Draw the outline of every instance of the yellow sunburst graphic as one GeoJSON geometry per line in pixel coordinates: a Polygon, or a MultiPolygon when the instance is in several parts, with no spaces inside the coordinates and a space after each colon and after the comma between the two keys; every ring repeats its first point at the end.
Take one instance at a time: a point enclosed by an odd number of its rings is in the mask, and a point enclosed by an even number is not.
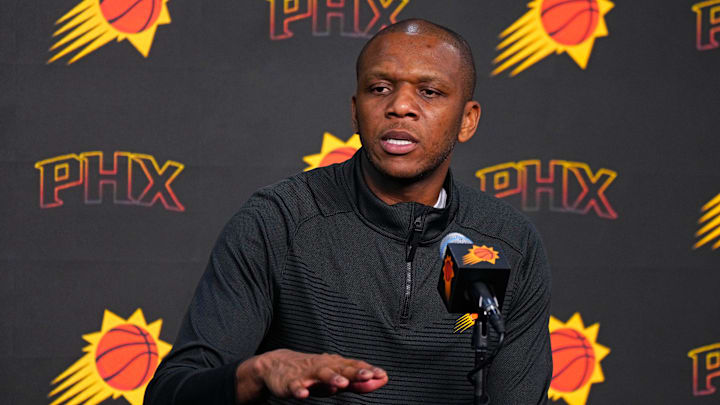
{"type": "Polygon", "coordinates": [[[308,171],[316,168],[330,165],[336,163],[340,163],[350,158],[361,146],[360,138],[358,134],[354,134],[345,142],[326,131],[324,134],[320,153],[304,156],[303,161],[309,165],[303,171],[308,171]]]}
{"type": "Polygon", "coordinates": [[[457,319],[454,328],[453,333],[461,333],[473,326],[474,326],[476,321],[478,317],[478,313],[466,313],[457,319]]]}
{"type": "Polygon", "coordinates": [[[499,257],[499,253],[492,248],[485,245],[480,246],[474,245],[472,248],[468,249],[468,253],[463,256],[463,264],[476,264],[482,262],[488,262],[494,265],[499,257]]]}
{"type": "Polygon", "coordinates": [[[98,404],[111,397],[116,399],[122,396],[132,405],[142,405],[146,386],[160,361],[171,350],[171,345],[159,339],[162,322],[161,318],[147,325],[141,309],[138,309],[126,320],[105,309],[101,330],[82,337],[90,344],[82,349],[87,353],[53,380],[52,385],[59,384],[48,394],[48,398],[63,393],[54,399],[51,405],[65,404],[70,405],[91,405],[98,404]]]}
{"type": "Polygon", "coordinates": [[[698,224],[704,226],[695,233],[695,237],[703,237],[694,244],[693,249],[697,249],[714,240],[714,239],[718,239],[712,246],[713,250],[720,248],[720,194],[719,194],[709,201],[702,207],[701,212],[705,214],[698,220],[698,224]]]}
{"type": "Polygon", "coordinates": [[[51,63],[75,50],[82,49],[66,63],[71,64],[113,40],[120,42],[126,39],[146,58],[149,53],[158,25],[170,24],[171,20],[166,4],[168,0],[86,0],[82,0],[79,4],[56,21],[56,25],[63,24],[52,36],[65,35],[49,48],[51,52],[56,50],[65,45],[65,47],[49,59],[47,63],[51,63]]]}
{"type": "Polygon", "coordinates": [[[597,337],[599,329],[599,322],[586,328],[579,313],[575,313],[567,323],[563,323],[553,316],[550,317],[549,324],[553,362],[553,376],[548,394],[550,399],[555,401],[561,398],[569,405],[586,405],[592,383],[604,382],[604,375],[600,366],[600,361],[610,353],[610,349],[597,343],[597,337]]]}
{"type": "Polygon", "coordinates": [[[500,34],[502,41],[495,49],[504,51],[493,60],[494,65],[500,64],[490,74],[494,76],[516,65],[509,75],[514,76],[551,54],[567,53],[582,69],[586,67],[596,38],[607,36],[608,32],[604,17],[615,5],[607,0],[535,0],[528,3],[529,11],[500,34]]]}

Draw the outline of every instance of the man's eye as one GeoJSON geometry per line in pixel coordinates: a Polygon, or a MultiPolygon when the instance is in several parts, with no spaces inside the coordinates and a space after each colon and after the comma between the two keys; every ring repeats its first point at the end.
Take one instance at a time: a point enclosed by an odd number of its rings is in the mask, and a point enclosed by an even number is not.
{"type": "Polygon", "coordinates": [[[383,86],[377,85],[379,86],[375,86],[371,87],[371,92],[377,94],[385,94],[389,92],[390,91],[389,87],[385,86],[383,86]]]}
{"type": "Polygon", "coordinates": [[[428,97],[435,97],[440,95],[440,93],[439,92],[432,89],[423,89],[420,91],[423,96],[428,97]]]}

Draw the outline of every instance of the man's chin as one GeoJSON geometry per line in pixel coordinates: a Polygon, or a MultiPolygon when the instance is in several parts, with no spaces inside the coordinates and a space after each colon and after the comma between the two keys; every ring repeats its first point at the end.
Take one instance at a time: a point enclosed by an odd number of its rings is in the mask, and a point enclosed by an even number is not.
{"type": "Polygon", "coordinates": [[[366,151],[366,157],[375,170],[385,178],[394,182],[402,184],[410,184],[420,180],[426,177],[432,172],[432,168],[429,169],[420,165],[420,163],[411,160],[408,156],[383,158],[378,162],[371,154],[366,151]]]}
{"type": "Polygon", "coordinates": [[[421,180],[426,177],[429,173],[421,168],[415,167],[409,167],[405,165],[374,165],[375,167],[384,177],[399,183],[412,183],[421,180]]]}

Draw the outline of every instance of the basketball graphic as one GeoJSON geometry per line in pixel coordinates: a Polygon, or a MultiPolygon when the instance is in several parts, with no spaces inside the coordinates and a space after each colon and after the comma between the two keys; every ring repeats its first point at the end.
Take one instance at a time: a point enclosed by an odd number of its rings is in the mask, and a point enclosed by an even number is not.
{"type": "Polygon", "coordinates": [[[497,252],[492,249],[494,248],[484,246],[477,248],[473,249],[473,254],[480,259],[486,261],[495,263],[494,262],[496,258],[497,252]]]}
{"type": "Polygon", "coordinates": [[[469,249],[467,254],[463,256],[463,264],[476,264],[482,262],[488,262],[494,264],[499,257],[499,253],[492,248],[485,245],[479,246],[473,245],[473,247],[469,249]]]}
{"type": "Polygon", "coordinates": [[[319,166],[322,167],[337,163],[343,162],[353,156],[357,150],[356,148],[348,147],[341,147],[335,149],[324,156],[319,166]]]}
{"type": "Polygon", "coordinates": [[[136,33],[144,31],[156,21],[159,16],[163,4],[162,0],[100,0],[100,8],[105,19],[112,27],[121,32],[128,33],[136,33]]]}
{"type": "Polygon", "coordinates": [[[586,384],[592,374],[595,358],[593,348],[585,337],[574,329],[564,328],[555,331],[550,334],[553,363],[553,374],[551,383],[551,387],[556,390],[564,392],[571,392],[586,384]]]}
{"type": "Polygon", "coordinates": [[[162,322],[161,318],[148,325],[141,310],[137,309],[128,319],[124,319],[108,310],[104,313],[101,330],[83,335],[83,339],[90,344],[83,348],[84,355],[59,375],[52,382],[53,388],[48,397],[54,397],[50,405],[72,404],[77,405],[91,405],[98,404],[110,398],[124,397],[130,405],[142,405],[146,386],[153,375],[161,359],[171,350],[171,345],[159,339],[162,322]]]}
{"type": "Polygon", "coordinates": [[[591,54],[595,39],[609,35],[604,17],[615,5],[608,0],[533,0],[528,4],[529,10],[500,34],[501,41],[497,48],[501,52],[492,62],[497,66],[490,75],[494,76],[513,67],[510,76],[514,76],[552,54],[567,53],[581,69],[585,69],[591,54]]]}
{"type": "Polygon", "coordinates": [[[549,327],[553,365],[553,374],[548,394],[550,399],[555,400],[562,398],[569,405],[585,405],[591,388],[592,384],[604,381],[604,376],[599,362],[610,352],[608,348],[597,343],[597,335],[600,327],[597,323],[586,328],[583,323],[579,313],[575,313],[568,322],[563,323],[554,317],[550,316],[549,327]]]}
{"type": "Polygon", "coordinates": [[[566,45],[576,45],[588,39],[596,27],[598,20],[598,9],[596,0],[544,0],[541,7],[541,19],[544,30],[554,41],[566,45]]]}
{"type": "Polygon", "coordinates": [[[324,134],[320,153],[304,156],[303,161],[309,165],[303,171],[308,171],[320,167],[343,162],[352,157],[361,146],[359,135],[355,134],[345,142],[326,131],[324,134]]]}
{"type": "Polygon", "coordinates": [[[51,63],[73,52],[78,51],[67,63],[69,65],[114,40],[120,42],[127,39],[144,57],[148,56],[152,45],[157,27],[172,22],[167,8],[167,0],[82,0],[54,23],[60,27],[53,33],[53,37],[62,36],[51,46],[50,51],[59,51],[46,62],[51,63]]]}
{"type": "Polygon", "coordinates": [[[136,325],[124,324],[116,327],[107,332],[101,339],[96,349],[95,362],[100,377],[109,385],[116,389],[126,391],[133,390],[145,384],[150,378],[156,369],[158,362],[157,346],[153,338],[147,331],[136,325]]]}

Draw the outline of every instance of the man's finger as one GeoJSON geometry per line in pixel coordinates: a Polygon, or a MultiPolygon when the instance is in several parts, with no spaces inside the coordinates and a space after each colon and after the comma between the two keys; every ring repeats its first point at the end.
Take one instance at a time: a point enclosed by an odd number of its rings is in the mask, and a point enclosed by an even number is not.
{"type": "Polygon", "coordinates": [[[359,368],[356,374],[356,381],[366,381],[372,379],[374,374],[369,368],[359,368]]]}
{"type": "Polygon", "coordinates": [[[351,381],[353,381],[357,378],[357,374],[359,370],[358,368],[351,366],[345,366],[340,370],[340,374],[346,378],[351,381]]]}
{"type": "Polygon", "coordinates": [[[352,365],[357,368],[360,369],[369,369],[373,368],[373,366],[366,362],[361,360],[354,360],[352,365]]]}
{"type": "Polygon", "coordinates": [[[388,381],[388,376],[383,377],[385,378],[373,379],[366,381],[361,381],[351,382],[348,386],[347,390],[358,393],[368,393],[376,390],[380,388],[385,385],[388,381]]]}
{"type": "Polygon", "coordinates": [[[341,374],[350,381],[366,381],[370,379],[374,378],[374,372],[372,371],[373,367],[369,366],[367,367],[360,368],[352,366],[346,366],[341,370],[341,374]]]}
{"type": "Polygon", "coordinates": [[[375,375],[375,369],[378,369],[367,362],[360,360],[354,360],[352,366],[358,369],[357,373],[357,378],[364,381],[372,378],[376,378],[375,375]]]}
{"type": "Polygon", "coordinates": [[[340,389],[334,386],[331,386],[323,383],[319,383],[309,387],[310,395],[314,397],[326,397],[331,396],[337,393],[340,389]]]}
{"type": "Polygon", "coordinates": [[[373,372],[373,378],[376,379],[380,379],[388,377],[387,376],[387,372],[383,369],[378,367],[374,367],[370,370],[373,372]]]}
{"type": "Polygon", "coordinates": [[[305,398],[309,396],[309,391],[306,387],[306,385],[302,379],[295,379],[290,381],[288,385],[289,395],[298,398],[305,398]]]}
{"type": "Polygon", "coordinates": [[[317,372],[317,376],[320,381],[321,382],[329,386],[335,387],[344,388],[348,385],[349,381],[346,377],[338,373],[329,367],[323,367],[317,372]]]}

